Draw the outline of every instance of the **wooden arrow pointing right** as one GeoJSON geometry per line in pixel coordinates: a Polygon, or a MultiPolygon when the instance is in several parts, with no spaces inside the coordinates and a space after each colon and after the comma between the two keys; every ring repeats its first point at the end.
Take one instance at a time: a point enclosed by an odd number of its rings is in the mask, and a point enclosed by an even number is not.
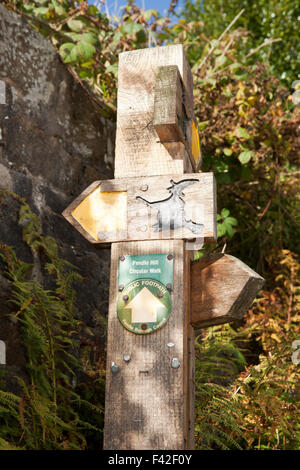
{"type": "Polygon", "coordinates": [[[244,314],[250,307],[254,299],[264,283],[264,279],[244,263],[238,259],[230,255],[221,253],[208,256],[192,263],[191,270],[191,320],[192,326],[196,329],[204,328],[215,325],[231,322],[242,318],[244,314]]]}

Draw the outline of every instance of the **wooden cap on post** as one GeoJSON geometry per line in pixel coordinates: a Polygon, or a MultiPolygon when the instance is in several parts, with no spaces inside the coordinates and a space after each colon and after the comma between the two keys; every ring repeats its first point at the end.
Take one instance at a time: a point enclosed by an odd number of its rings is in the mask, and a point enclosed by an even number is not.
{"type": "Polygon", "coordinates": [[[250,307],[254,299],[264,283],[264,279],[244,263],[238,259],[228,254],[221,253],[217,254],[213,254],[193,263],[191,267],[191,324],[196,329],[204,328],[215,325],[231,322],[242,318],[244,314],[250,307]]]}

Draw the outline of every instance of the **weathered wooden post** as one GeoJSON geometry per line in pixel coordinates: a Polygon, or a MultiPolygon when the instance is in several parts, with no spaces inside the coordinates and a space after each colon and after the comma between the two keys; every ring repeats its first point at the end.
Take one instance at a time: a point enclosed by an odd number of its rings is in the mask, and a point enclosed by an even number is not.
{"type": "MultiPolygon", "coordinates": [[[[210,311],[207,316],[200,303],[198,313],[195,301],[191,303],[190,280],[191,251],[187,249],[188,240],[195,239],[210,242],[216,239],[216,193],[213,173],[197,173],[200,160],[199,137],[193,114],[193,89],[191,72],[181,45],[176,45],[121,53],[119,59],[118,82],[118,107],[114,180],[98,181],[89,186],[64,212],[64,216],[92,243],[111,243],[111,266],[108,331],[104,448],[109,449],[192,449],[194,445],[194,329],[216,323],[210,311]]],[[[232,321],[236,314],[226,315],[228,311],[218,314],[226,321],[232,321]]],[[[257,290],[257,286],[247,293],[248,303],[253,300],[257,290]]],[[[206,289],[205,281],[201,288],[206,289]]]]}

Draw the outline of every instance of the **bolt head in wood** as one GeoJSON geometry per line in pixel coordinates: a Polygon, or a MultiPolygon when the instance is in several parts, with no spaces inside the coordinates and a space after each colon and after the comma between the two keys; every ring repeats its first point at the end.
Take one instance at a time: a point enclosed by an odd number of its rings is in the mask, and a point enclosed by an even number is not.
{"type": "Polygon", "coordinates": [[[142,323],[141,325],[141,329],[144,330],[145,330],[149,327],[148,326],[146,323],[142,323]]]}
{"type": "Polygon", "coordinates": [[[169,283],[167,284],[166,285],[167,288],[170,292],[172,289],[172,285],[173,284],[169,283]]]}
{"type": "Polygon", "coordinates": [[[147,191],[148,190],[148,186],[149,185],[145,184],[141,186],[140,189],[142,191],[147,191]]]}
{"type": "Polygon", "coordinates": [[[131,358],[132,357],[128,354],[125,354],[123,357],[123,358],[126,363],[130,362],[131,358]]]}
{"type": "Polygon", "coordinates": [[[172,260],[174,257],[174,255],[173,254],[169,254],[167,257],[168,260],[172,260]]]}
{"type": "Polygon", "coordinates": [[[114,373],[114,374],[118,372],[119,370],[119,366],[118,366],[113,362],[112,361],[111,368],[112,373],[114,373]]]}
{"type": "Polygon", "coordinates": [[[127,295],[125,295],[121,298],[125,301],[128,301],[129,300],[129,296],[127,295]]]}
{"type": "Polygon", "coordinates": [[[120,284],[118,288],[118,289],[120,292],[124,289],[124,285],[122,284],[120,284]]]}
{"type": "Polygon", "coordinates": [[[119,257],[120,261],[124,261],[125,260],[125,256],[124,255],[120,255],[119,257]]]}
{"type": "Polygon", "coordinates": [[[181,364],[180,363],[179,359],[175,357],[173,359],[172,357],[171,366],[172,368],[177,369],[179,368],[181,364]]]}

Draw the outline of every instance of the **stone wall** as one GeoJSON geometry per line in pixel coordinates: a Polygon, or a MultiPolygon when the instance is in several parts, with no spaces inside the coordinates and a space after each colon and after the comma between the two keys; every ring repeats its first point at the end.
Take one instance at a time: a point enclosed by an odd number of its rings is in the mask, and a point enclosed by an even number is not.
{"type": "MultiPolygon", "coordinates": [[[[79,314],[98,341],[103,337],[102,317],[106,315],[108,304],[108,284],[110,251],[93,246],[80,235],[61,215],[62,210],[93,181],[113,177],[115,124],[102,116],[99,108],[88,94],[69,72],[48,40],[33,30],[23,18],[0,5],[0,186],[11,190],[23,197],[38,216],[44,234],[54,237],[59,245],[60,255],[78,267],[85,280],[84,285],[77,287],[78,308],[79,314]]],[[[33,255],[22,239],[22,227],[18,226],[19,204],[11,197],[1,198],[0,211],[0,242],[14,246],[19,257],[25,261],[34,263],[35,276],[45,284],[45,274],[40,268],[38,257],[33,255]]],[[[1,274],[0,281],[0,339],[5,341],[7,349],[7,367],[11,374],[20,373],[24,365],[24,354],[17,327],[8,315],[15,308],[7,301],[10,294],[7,279],[1,274]]]]}

